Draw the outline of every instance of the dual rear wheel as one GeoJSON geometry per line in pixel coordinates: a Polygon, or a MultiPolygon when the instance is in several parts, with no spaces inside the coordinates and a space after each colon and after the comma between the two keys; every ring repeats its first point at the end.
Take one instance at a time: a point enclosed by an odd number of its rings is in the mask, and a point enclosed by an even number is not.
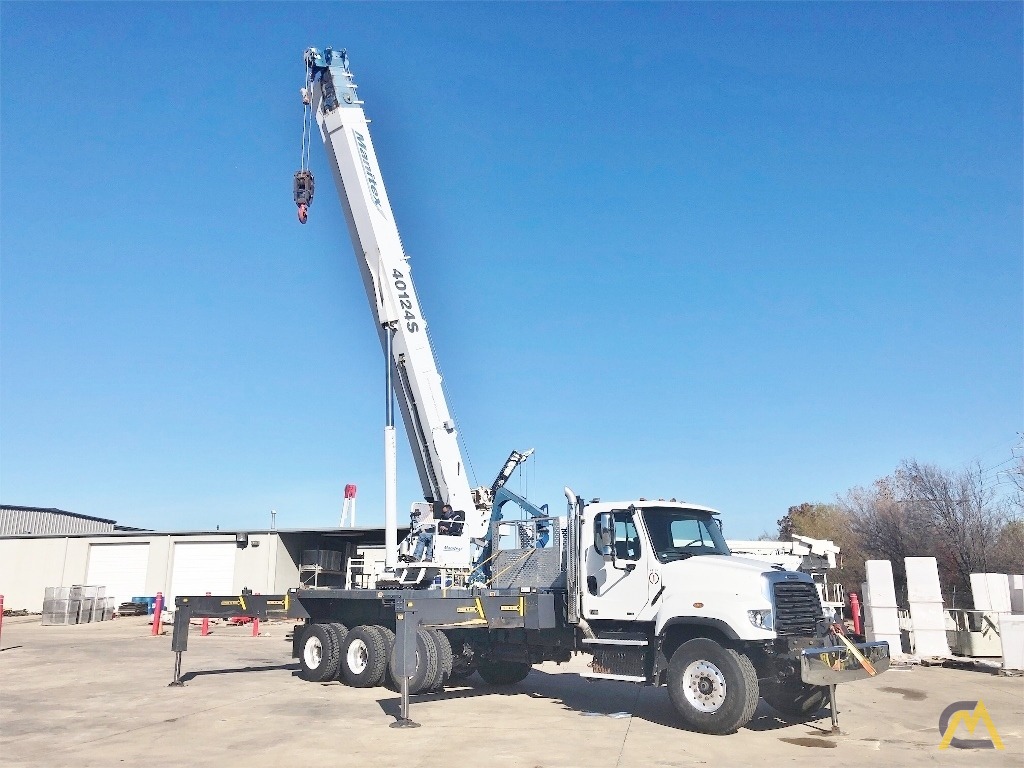
{"type": "MultiPolygon", "coordinates": [[[[349,686],[363,688],[373,687],[383,683],[396,690],[400,689],[397,673],[398,663],[395,657],[395,634],[389,628],[379,625],[361,625],[349,629],[339,623],[312,623],[303,630],[299,659],[302,678],[315,682],[322,682],[338,678],[349,686]]],[[[415,663],[411,673],[407,670],[409,692],[413,694],[441,690],[452,676],[453,654],[451,645],[446,635],[439,630],[431,628],[419,628],[416,637],[415,663]]]]}

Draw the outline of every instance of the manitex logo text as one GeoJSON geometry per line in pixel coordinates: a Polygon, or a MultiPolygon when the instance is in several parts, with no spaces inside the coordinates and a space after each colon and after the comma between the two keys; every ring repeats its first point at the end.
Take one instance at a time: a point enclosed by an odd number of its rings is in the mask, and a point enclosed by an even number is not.
{"type": "Polygon", "coordinates": [[[944,750],[951,746],[960,749],[1005,749],[1003,744],[983,701],[961,701],[952,703],[944,709],[939,718],[939,731],[943,735],[938,749],[944,750]],[[961,739],[954,736],[962,723],[970,734],[974,734],[979,722],[985,725],[989,738],[977,739],[961,739]]]}

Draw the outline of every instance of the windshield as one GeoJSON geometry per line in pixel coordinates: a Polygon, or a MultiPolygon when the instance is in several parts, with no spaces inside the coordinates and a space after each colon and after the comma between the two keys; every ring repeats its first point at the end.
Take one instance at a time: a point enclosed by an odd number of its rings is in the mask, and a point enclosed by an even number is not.
{"type": "Polygon", "coordinates": [[[643,518],[658,560],[663,563],[687,558],[697,555],[729,555],[730,551],[718,526],[710,513],[698,510],[674,508],[642,508],[643,518]]]}

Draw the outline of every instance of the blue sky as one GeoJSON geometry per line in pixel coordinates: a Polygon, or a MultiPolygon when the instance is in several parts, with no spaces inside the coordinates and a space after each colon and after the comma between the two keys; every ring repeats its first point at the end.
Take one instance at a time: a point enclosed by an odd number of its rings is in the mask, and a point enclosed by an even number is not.
{"type": "MultiPolygon", "coordinates": [[[[536,458],[511,486],[561,510],[563,484],[590,498],[678,497],[718,507],[731,537],[755,536],[800,501],[822,501],[888,473],[905,457],[956,467],[977,459],[987,468],[1008,459],[1022,425],[1022,12],[1020,4],[77,4],[4,3],[1,8],[0,501],[57,507],[153,528],[264,527],[276,508],[280,527],[336,524],[346,483],[358,484],[360,523],[383,521],[383,360],[319,137],[311,155],[318,188],[306,227],[296,222],[290,180],[299,163],[304,48],[347,47],[453,408],[479,484],[489,484],[511,449],[536,448],[536,458]]],[[[408,448],[400,437],[401,507],[420,494],[408,448]]]]}

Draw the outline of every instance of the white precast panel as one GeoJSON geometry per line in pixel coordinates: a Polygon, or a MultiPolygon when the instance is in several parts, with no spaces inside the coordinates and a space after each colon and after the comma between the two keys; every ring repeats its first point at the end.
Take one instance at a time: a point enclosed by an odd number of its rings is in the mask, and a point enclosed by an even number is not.
{"type": "Polygon", "coordinates": [[[1009,586],[1011,610],[1013,614],[1024,614],[1024,575],[1017,574],[1008,576],[1009,586]]]}
{"type": "Polygon", "coordinates": [[[932,557],[907,557],[905,561],[909,604],[913,635],[914,653],[920,656],[948,656],[949,648],[946,633],[946,615],[943,609],[941,590],[936,559],[932,557]]]}
{"type": "Polygon", "coordinates": [[[1005,614],[999,614],[999,630],[1001,642],[1003,659],[1002,666],[1005,671],[1017,671],[1024,670],[1024,616],[1005,614]]]}
{"type": "Polygon", "coordinates": [[[149,560],[149,543],[89,544],[86,584],[106,587],[106,596],[115,598],[117,604],[129,601],[132,597],[145,596],[146,579],[149,560]]]}
{"type": "Polygon", "coordinates": [[[971,587],[975,609],[1003,613],[1010,613],[1012,608],[1010,586],[1010,580],[1006,574],[981,573],[972,573],[970,577],[971,587]]]}
{"type": "Polygon", "coordinates": [[[887,560],[869,560],[865,562],[866,580],[866,594],[869,604],[877,608],[896,608],[897,605],[891,561],[887,560]]]}
{"type": "Polygon", "coordinates": [[[172,554],[172,573],[170,591],[166,604],[173,605],[174,598],[179,595],[202,595],[209,591],[212,595],[229,595],[234,593],[234,579],[236,544],[229,542],[174,542],[172,554]]]}
{"type": "Polygon", "coordinates": [[[911,604],[916,603],[942,603],[942,597],[936,558],[932,557],[906,557],[905,562],[907,578],[908,600],[911,604]]]}

